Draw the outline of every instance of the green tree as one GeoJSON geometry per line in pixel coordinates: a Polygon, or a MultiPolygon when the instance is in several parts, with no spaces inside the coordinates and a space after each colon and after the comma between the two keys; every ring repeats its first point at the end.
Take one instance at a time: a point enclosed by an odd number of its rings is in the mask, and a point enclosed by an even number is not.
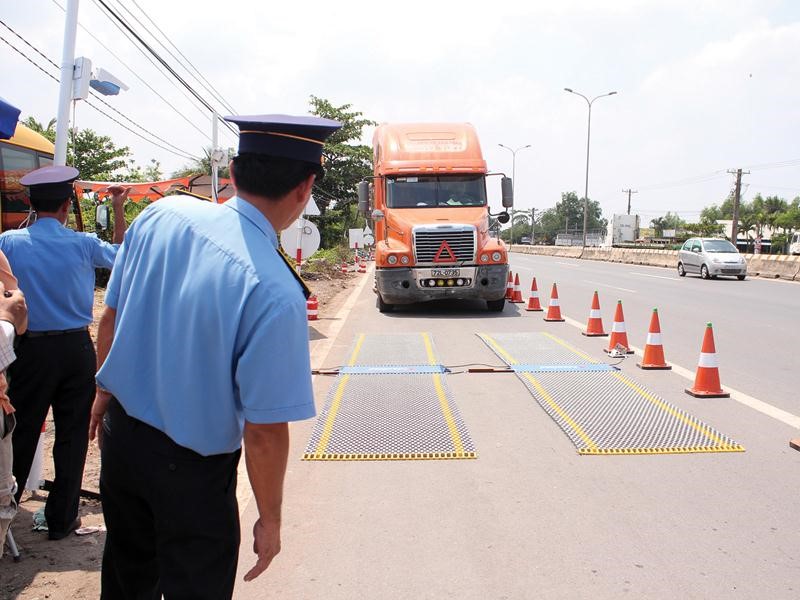
{"type": "Polygon", "coordinates": [[[85,180],[108,181],[115,179],[118,171],[126,168],[130,152],[127,146],[117,147],[108,136],[99,135],[91,129],[72,130],[67,151],[67,163],[77,168],[80,173],[80,178],[85,180]]]}
{"type": "Polygon", "coordinates": [[[56,119],[54,118],[50,120],[46,127],[32,116],[30,116],[21,123],[30,129],[42,135],[50,141],[50,142],[55,143],[56,131],[56,119]]]}
{"type": "Polygon", "coordinates": [[[676,214],[668,212],[663,216],[651,220],[650,224],[654,229],[658,237],[663,237],[663,231],[666,230],[673,229],[677,231],[685,227],[686,223],[676,214]]]}
{"type": "MultiPolygon", "coordinates": [[[[543,211],[537,220],[537,240],[540,236],[544,238],[545,243],[552,243],[559,232],[583,233],[583,199],[579,198],[575,191],[561,193],[561,200],[555,207],[543,211]]],[[[598,202],[589,200],[587,206],[587,231],[591,232],[596,231],[607,232],[608,221],[602,217],[602,211],[598,202]]]]}
{"type": "Polygon", "coordinates": [[[317,218],[320,231],[322,248],[329,248],[341,243],[346,237],[348,229],[359,224],[356,208],[358,183],[372,174],[372,148],[359,143],[364,127],[377,125],[375,121],[364,118],[362,113],[353,109],[351,104],[335,106],[325,99],[310,95],[311,113],[317,116],[337,120],[343,124],[342,128],[332,135],[327,141],[323,151],[325,174],[324,180],[315,184],[313,194],[321,215],[317,218]]]}
{"type": "Polygon", "coordinates": [[[160,164],[157,160],[153,159],[145,166],[137,165],[133,159],[129,159],[124,171],[116,173],[110,181],[130,182],[131,183],[159,181],[163,178],[163,174],[160,164]]]}
{"type": "MultiPolygon", "coordinates": [[[[211,159],[212,149],[210,146],[203,149],[203,156],[191,162],[172,174],[173,178],[189,177],[197,175],[212,175],[212,163],[211,159]]],[[[220,166],[218,173],[219,177],[226,178],[230,177],[228,165],[220,166]]],[[[228,150],[228,156],[234,156],[236,152],[232,148],[228,150]]]]}

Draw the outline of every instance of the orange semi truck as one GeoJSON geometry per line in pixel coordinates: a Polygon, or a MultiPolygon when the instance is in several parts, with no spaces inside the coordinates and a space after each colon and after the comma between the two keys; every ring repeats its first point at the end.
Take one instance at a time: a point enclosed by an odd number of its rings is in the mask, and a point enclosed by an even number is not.
{"type": "MultiPolygon", "coordinates": [[[[376,265],[375,282],[378,309],[382,312],[391,311],[395,305],[443,299],[485,299],[489,311],[500,311],[504,308],[508,271],[508,252],[505,243],[490,234],[486,179],[489,175],[474,126],[467,123],[410,123],[406,124],[382,124],[376,129],[373,140],[374,177],[359,184],[359,210],[373,220],[376,265]]],[[[511,179],[501,175],[502,203],[505,210],[514,205],[511,179]]],[[[502,224],[509,221],[508,211],[494,215],[502,224]]]]}

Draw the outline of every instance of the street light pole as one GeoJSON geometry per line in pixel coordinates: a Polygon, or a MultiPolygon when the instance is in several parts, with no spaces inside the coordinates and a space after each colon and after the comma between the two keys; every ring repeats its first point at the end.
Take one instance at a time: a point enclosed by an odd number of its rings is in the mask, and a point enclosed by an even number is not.
{"type": "MultiPolygon", "coordinates": [[[[515,160],[517,152],[523,149],[530,148],[532,144],[528,144],[514,149],[499,143],[498,146],[508,150],[512,153],[512,190],[516,183],[515,174],[515,160]]],[[[513,217],[514,209],[512,209],[511,234],[510,240],[513,245],[513,233],[514,221],[513,217]]]]}
{"type": "Polygon", "coordinates": [[[590,140],[591,124],[591,108],[594,101],[600,98],[617,94],[618,92],[614,91],[594,97],[590,100],[584,95],[569,88],[564,88],[565,91],[580,96],[587,102],[588,108],[587,144],[586,161],[585,189],[583,211],[583,239],[582,246],[585,247],[586,243],[588,219],[588,187],[589,165],[590,140]]]}

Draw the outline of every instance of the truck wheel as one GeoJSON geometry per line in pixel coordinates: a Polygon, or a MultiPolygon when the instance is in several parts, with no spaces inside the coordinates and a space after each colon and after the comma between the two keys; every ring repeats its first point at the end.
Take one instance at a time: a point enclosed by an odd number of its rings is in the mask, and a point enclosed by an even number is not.
{"type": "Polygon", "coordinates": [[[487,300],[487,309],[491,312],[501,312],[504,308],[505,302],[505,298],[501,298],[498,300],[487,300]]]}
{"type": "Polygon", "coordinates": [[[385,303],[380,294],[378,292],[377,297],[377,307],[380,313],[385,313],[392,312],[394,308],[394,305],[385,303]]]}

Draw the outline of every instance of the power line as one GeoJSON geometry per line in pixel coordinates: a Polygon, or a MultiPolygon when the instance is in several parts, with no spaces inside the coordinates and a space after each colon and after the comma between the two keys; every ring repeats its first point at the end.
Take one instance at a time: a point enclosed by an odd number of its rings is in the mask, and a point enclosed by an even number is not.
{"type": "MultiPolygon", "coordinates": [[[[180,56],[191,68],[198,77],[195,77],[208,92],[228,111],[232,114],[238,113],[229,102],[227,102],[221,94],[202,74],[197,68],[181,51],[172,41],[169,37],[155,22],[145,11],[136,0],[132,0],[133,3],[144,16],[169,44],[177,51],[180,56]]],[[[167,51],[174,58],[186,69],[191,72],[189,68],[164,45],[158,38],[157,40],[167,51]]],[[[130,10],[121,4],[126,11],[133,16],[130,10]]],[[[137,22],[142,23],[137,18],[137,22]]]]}
{"type": "MultiPolygon", "coordinates": [[[[215,109],[190,85],[137,33],[133,29],[124,19],[106,4],[105,0],[95,0],[95,2],[100,4],[111,16],[122,24],[146,50],[152,54],[155,59],[164,66],[171,75],[182,85],[211,113],[216,113],[215,109]]],[[[225,121],[221,121],[226,127],[235,133],[234,128],[225,121]]]]}
{"type": "MultiPolygon", "coordinates": [[[[156,96],[160,99],[192,127],[209,140],[211,139],[207,132],[201,129],[182,112],[166,99],[135,71],[128,66],[125,61],[116,54],[88,29],[79,23],[79,26],[102,47],[115,58],[135,77],[151,91],[156,96]]],[[[55,5],[63,11],[66,10],[55,0],[51,0],[55,5]]],[[[205,114],[202,109],[193,104],[192,106],[203,114],[205,114]]],[[[146,58],[153,64],[151,59],[145,55],[146,58]]]]}
{"type": "Polygon", "coordinates": [[[725,170],[723,169],[712,173],[685,178],[685,179],[651,185],[639,186],[639,190],[650,190],[663,189],[671,187],[678,187],[687,185],[691,185],[708,181],[721,177],[725,175],[725,170]]]}
{"type": "MultiPolygon", "coordinates": [[[[196,157],[150,132],[98,97],[98,99],[110,108],[150,135],[175,148],[171,149],[145,137],[138,132],[131,129],[104,111],[87,100],[86,103],[100,113],[142,139],[158,147],[171,153],[186,159],[198,159],[196,157]]],[[[21,56],[47,76],[54,80],[57,83],[61,82],[58,78],[46,71],[42,66],[38,64],[11,43],[4,37],[0,34],[0,39],[21,56]]],[[[1,24],[11,31],[52,64],[55,64],[48,58],[3,22],[0,21],[1,24]]]]}

